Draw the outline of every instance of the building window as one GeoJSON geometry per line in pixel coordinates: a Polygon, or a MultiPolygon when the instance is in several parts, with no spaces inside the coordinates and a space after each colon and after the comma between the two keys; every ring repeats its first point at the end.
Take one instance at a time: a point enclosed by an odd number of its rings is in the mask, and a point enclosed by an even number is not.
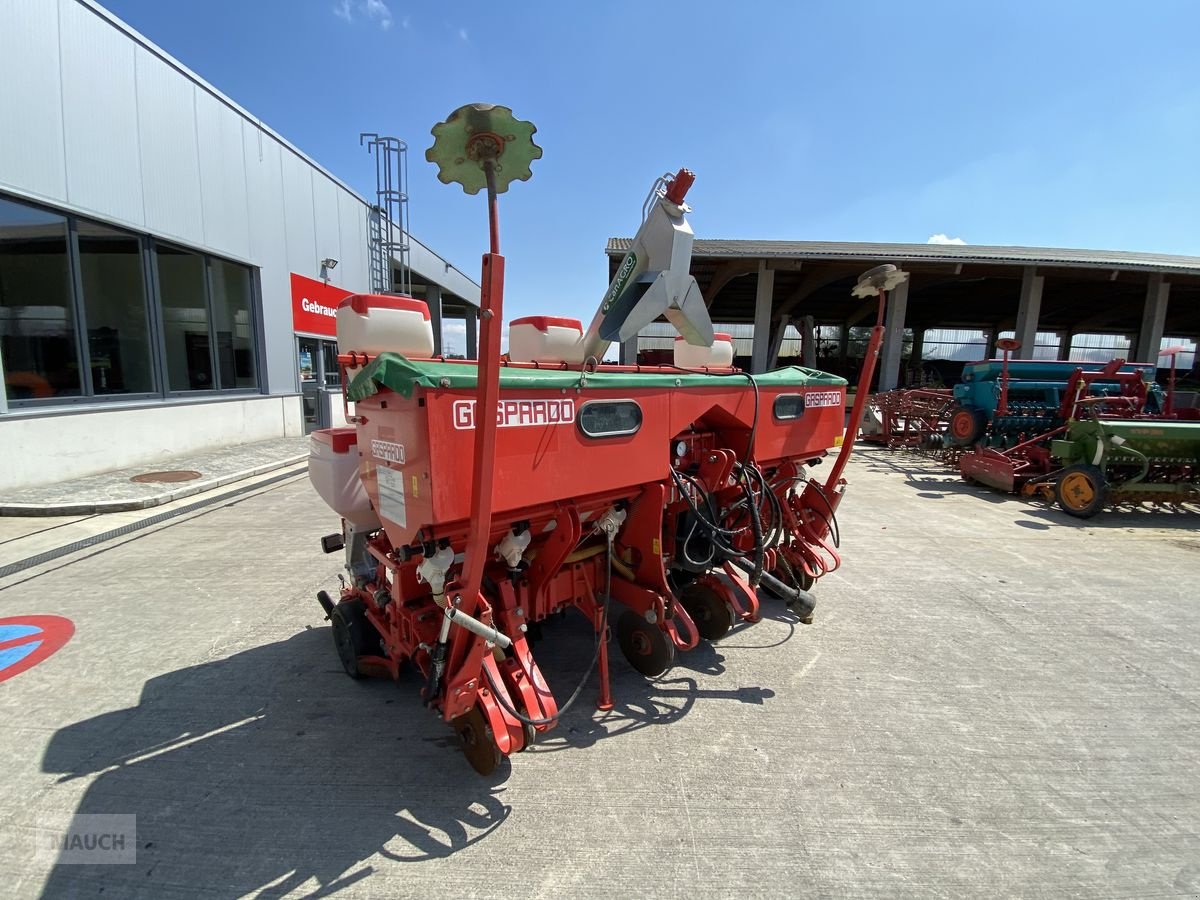
{"type": "Polygon", "coordinates": [[[167,382],[169,391],[226,390],[254,388],[258,385],[255,361],[255,332],[253,319],[251,270],[246,267],[224,260],[209,258],[172,246],[156,243],[155,250],[166,354],[167,382]]]}
{"type": "Polygon", "coordinates": [[[37,400],[81,394],[82,386],[69,259],[67,218],[0,198],[0,353],[3,359],[5,389],[10,400],[37,400]]]}
{"type": "Polygon", "coordinates": [[[146,311],[146,295],[141,243],[137,236],[81,220],[77,227],[84,314],[88,338],[88,353],[92,390],[95,395],[146,393],[155,390],[146,311]]]}
{"type": "Polygon", "coordinates": [[[6,401],[20,405],[199,391],[255,390],[259,385],[256,355],[257,339],[253,269],[246,266],[155,241],[150,238],[0,196],[0,360],[6,401]]]}
{"type": "Polygon", "coordinates": [[[212,291],[212,315],[218,350],[218,385],[221,389],[252,388],[257,385],[254,361],[254,334],[252,314],[251,273],[247,268],[224,260],[212,259],[210,263],[210,280],[212,291]]]}
{"type": "Polygon", "coordinates": [[[209,323],[205,266],[204,258],[198,254],[157,243],[155,250],[164,334],[168,391],[211,390],[215,388],[209,323]]]}

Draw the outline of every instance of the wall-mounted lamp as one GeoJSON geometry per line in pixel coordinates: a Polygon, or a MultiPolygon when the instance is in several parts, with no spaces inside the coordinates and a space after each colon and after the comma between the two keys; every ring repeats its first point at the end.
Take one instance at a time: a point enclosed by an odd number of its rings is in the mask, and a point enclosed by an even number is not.
{"type": "Polygon", "coordinates": [[[329,272],[338,266],[338,260],[334,258],[325,258],[320,261],[321,270],[320,273],[320,277],[327,282],[328,282],[330,276],[329,272]]]}

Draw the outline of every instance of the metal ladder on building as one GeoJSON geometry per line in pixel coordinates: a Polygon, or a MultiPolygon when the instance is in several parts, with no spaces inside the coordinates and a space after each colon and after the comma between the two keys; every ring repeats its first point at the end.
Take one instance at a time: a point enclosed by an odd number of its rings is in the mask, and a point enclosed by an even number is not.
{"type": "Polygon", "coordinates": [[[370,210],[368,222],[369,242],[369,258],[373,291],[377,293],[396,293],[411,295],[412,287],[409,259],[409,231],[407,181],[407,144],[398,138],[370,133],[360,133],[360,146],[365,145],[376,162],[376,203],[370,210]],[[394,279],[392,273],[392,260],[398,263],[398,273],[394,279]]]}

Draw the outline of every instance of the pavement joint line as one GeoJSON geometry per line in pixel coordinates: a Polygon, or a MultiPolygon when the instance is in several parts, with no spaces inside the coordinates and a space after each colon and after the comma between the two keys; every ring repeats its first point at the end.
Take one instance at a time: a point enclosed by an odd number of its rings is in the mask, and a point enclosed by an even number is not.
{"type": "Polygon", "coordinates": [[[31,538],[37,536],[47,534],[45,533],[87,521],[96,515],[90,516],[83,516],[71,519],[71,521],[57,523],[27,534],[17,535],[0,541],[0,546],[2,546],[31,538]]]}
{"type": "Polygon", "coordinates": [[[177,509],[156,513],[138,521],[124,525],[0,567],[0,580],[42,564],[161,523],[182,515],[199,510],[214,503],[244,494],[260,488],[272,485],[301,474],[300,469],[287,469],[267,479],[238,487],[233,490],[200,500],[177,509]]]}
{"type": "Polygon", "coordinates": [[[128,500],[113,500],[71,504],[0,503],[0,516],[26,517],[88,515],[135,511],[167,504],[191,496],[220,488],[232,483],[261,475],[274,470],[296,465],[307,460],[309,454],[305,453],[209,479],[195,481],[158,495],[128,500]]]}

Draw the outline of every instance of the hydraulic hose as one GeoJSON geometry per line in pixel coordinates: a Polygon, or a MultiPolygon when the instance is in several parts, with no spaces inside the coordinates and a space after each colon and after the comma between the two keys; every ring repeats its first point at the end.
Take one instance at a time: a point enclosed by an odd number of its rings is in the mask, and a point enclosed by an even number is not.
{"type": "Polygon", "coordinates": [[[493,696],[507,713],[522,722],[535,727],[554,724],[573,705],[581,694],[597,664],[601,648],[606,637],[608,618],[611,601],[611,585],[613,565],[613,539],[614,535],[610,533],[607,540],[608,564],[606,571],[605,600],[592,660],[576,688],[569,698],[558,710],[554,717],[529,717],[520,712],[507,700],[507,689],[502,685],[498,685],[489,668],[484,665],[483,673],[490,686],[493,696]]]}
{"type": "MultiPolygon", "coordinates": [[[[777,579],[769,573],[763,572],[761,576],[761,584],[773,593],[783,598],[789,607],[800,607],[804,616],[811,614],[814,610],[816,605],[816,599],[814,595],[800,588],[792,588],[777,579]]],[[[753,570],[753,566],[742,557],[734,557],[730,561],[734,566],[748,573],[753,570]]]]}
{"type": "Polygon", "coordinates": [[[754,545],[753,565],[749,581],[751,587],[756,588],[764,575],[763,566],[765,551],[762,528],[758,505],[747,471],[747,466],[742,466],[742,472],[744,487],[748,501],[754,545]]]}

